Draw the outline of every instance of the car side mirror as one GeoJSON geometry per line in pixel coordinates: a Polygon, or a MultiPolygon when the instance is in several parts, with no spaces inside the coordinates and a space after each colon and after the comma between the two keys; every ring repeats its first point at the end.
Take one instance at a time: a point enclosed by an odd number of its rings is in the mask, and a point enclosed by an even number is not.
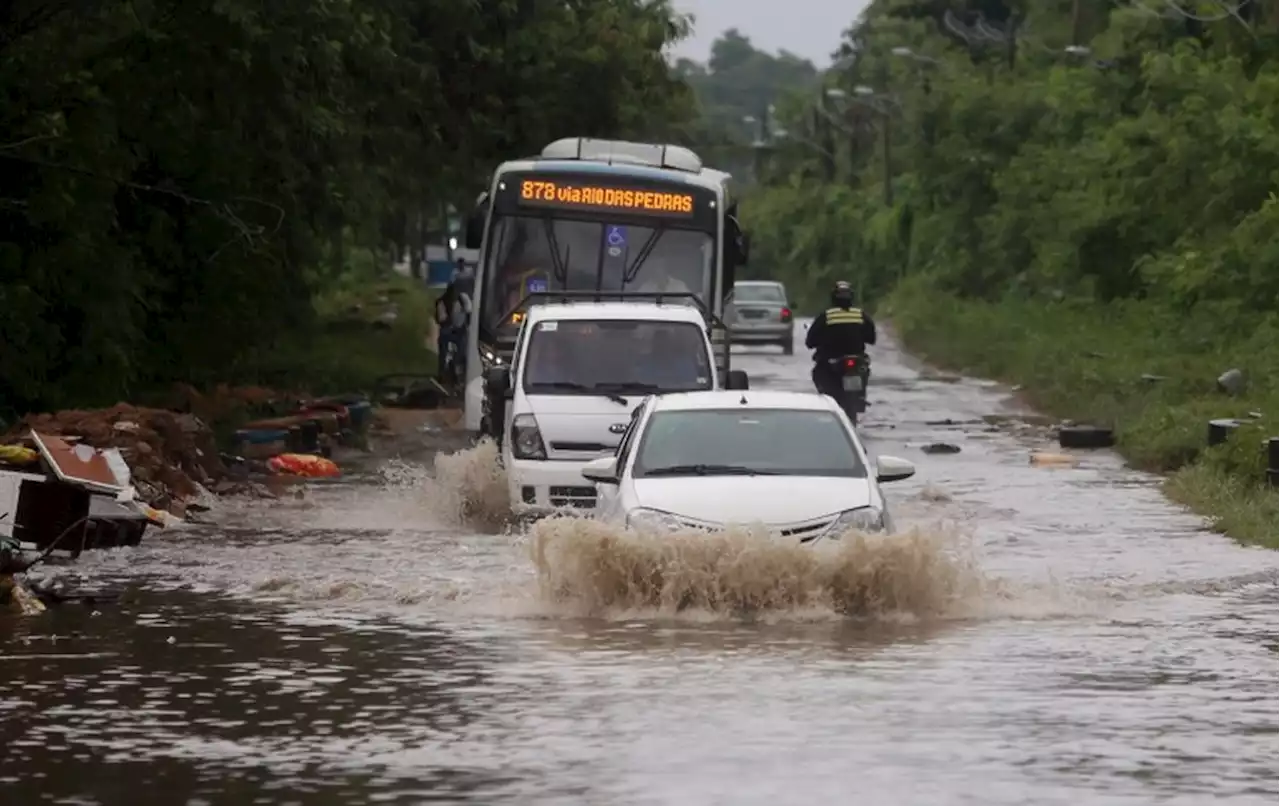
{"type": "Polygon", "coordinates": [[[603,484],[617,484],[619,481],[616,457],[612,456],[604,456],[588,462],[582,469],[581,474],[584,478],[592,482],[603,484]]]}
{"type": "Polygon", "coordinates": [[[730,370],[726,382],[726,389],[731,390],[749,390],[749,379],[747,373],[742,370],[730,370]]]}
{"type": "Polygon", "coordinates": [[[885,455],[877,458],[876,465],[878,483],[886,483],[905,479],[915,475],[916,471],[915,465],[910,461],[897,457],[885,455]]]}
{"type": "Polygon", "coordinates": [[[486,392],[494,394],[501,394],[506,392],[510,385],[510,372],[508,367],[504,365],[491,367],[486,370],[484,380],[486,392]]]}

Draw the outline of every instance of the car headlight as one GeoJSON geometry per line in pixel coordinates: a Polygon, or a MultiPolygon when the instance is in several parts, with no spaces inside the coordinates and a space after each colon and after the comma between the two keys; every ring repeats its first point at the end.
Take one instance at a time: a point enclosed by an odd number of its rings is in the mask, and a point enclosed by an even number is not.
{"type": "Polygon", "coordinates": [[[545,460],[547,457],[544,445],[536,419],[532,414],[520,414],[513,418],[511,429],[511,442],[513,458],[520,459],[545,460]]]}
{"type": "Polygon", "coordinates": [[[843,512],[824,533],[824,537],[833,538],[838,538],[847,532],[855,530],[861,532],[877,532],[884,531],[886,527],[886,517],[883,511],[875,507],[864,507],[843,512]]]}
{"type": "Polygon", "coordinates": [[[669,532],[677,531],[685,527],[680,521],[670,514],[658,510],[643,508],[636,508],[627,513],[626,522],[626,528],[644,531],[669,532]]]}

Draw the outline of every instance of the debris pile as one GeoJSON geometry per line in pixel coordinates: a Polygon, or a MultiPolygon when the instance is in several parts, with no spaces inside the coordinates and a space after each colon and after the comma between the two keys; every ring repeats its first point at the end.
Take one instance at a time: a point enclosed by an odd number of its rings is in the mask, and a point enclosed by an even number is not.
{"type": "Polygon", "coordinates": [[[45,434],[77,438],[84,443],[99,449],[117,448],[129,467],[138,498],[159,509],[179,510],[187,500],[199,495],[227,475],[227,469],[220,458],[213,432],[198,416],[159,409],[143,408],[121,403],[103,410],[69,410],[51,414],[29,415],[0,439],[0,444],[25,444],[32,430],[45,434]]]}

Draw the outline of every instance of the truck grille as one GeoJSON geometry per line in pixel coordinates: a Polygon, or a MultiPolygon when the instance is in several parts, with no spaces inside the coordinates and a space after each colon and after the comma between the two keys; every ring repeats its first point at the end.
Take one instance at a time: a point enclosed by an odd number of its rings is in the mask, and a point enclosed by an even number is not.
{"type": "Polygon", "coordinates": [[[550,504],[554,507],[594,508],[597,502],[596,489],[590,486],[550,486],[549,491],[550,504]]]}

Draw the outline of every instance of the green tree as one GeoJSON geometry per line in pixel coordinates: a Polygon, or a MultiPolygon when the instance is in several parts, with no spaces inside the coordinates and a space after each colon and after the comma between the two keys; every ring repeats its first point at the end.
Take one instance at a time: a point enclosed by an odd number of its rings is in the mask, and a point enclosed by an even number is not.
{"type": "Polygon", "coordinates": [[[242,0],[102,0],[86,4],[6,4],[0,11],[0,82],[9,91],[0,124],[0,408],[23,409],[114,401],[161,382],[184,380],[200,385],[241,377],[284,339],[296,339],[314,324],[313,295],[345,270],[347,249],[403,245],[423,213],[472,199],[494,164],[569,134],[648,137],[676,131],[693,114],[693,96],[661,56],[665,45],[684,34],[685,22],[664,0],[497,0],[479,4],[470,0],[247,3],[242,0]]]}

